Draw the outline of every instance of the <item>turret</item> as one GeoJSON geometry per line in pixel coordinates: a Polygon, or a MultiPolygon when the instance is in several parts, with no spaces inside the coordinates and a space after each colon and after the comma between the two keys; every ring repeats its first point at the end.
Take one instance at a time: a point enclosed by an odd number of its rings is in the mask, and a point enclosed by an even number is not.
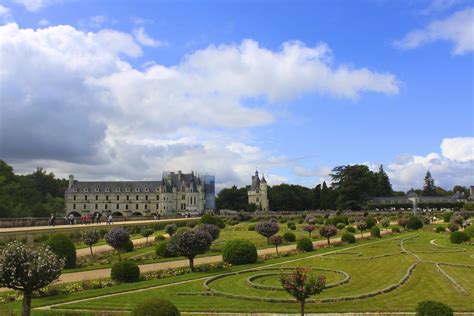
{"type": "Polygon", "coordinates": [[[69,175],[69,184],[68,188],[71,188],[73,186],[74,182],[74,175],[70,174],[72,175],[69,175]]]}

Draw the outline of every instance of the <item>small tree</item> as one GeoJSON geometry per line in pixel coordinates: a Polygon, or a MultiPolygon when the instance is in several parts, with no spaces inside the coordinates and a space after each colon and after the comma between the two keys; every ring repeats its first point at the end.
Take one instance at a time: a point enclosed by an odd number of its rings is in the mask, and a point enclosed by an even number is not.
{"type": "Polygon", "coordinates": [[[301,310],[301,316],[304,316],[304,312],[305,304],[306,299],[316,294],[320,294],[323,290],[326,284],[326,280],[324,276],[319,276],[318,278],[310,277],[308,279],[308,274],[309,270],[306,268],[296,268],[291,274],[287,275],[282,274],[280,280],[283,287],[288,293],[295,297],[298,302],[300,302],[301,310]]]}
{"type": "Polygon", "coordinates": [[[363,237],[363,232],[366,230],[367,226],[365,222],[366,221],[360,221],[356,223],[356,225],[358,229],[361,234],[362,239],[363,237]]]}
{"type": "Polygon", "coordinates": [[[310,224],[310,225],[305,226],[303,229],[303,230],[308,232],[309,234],[309,238],[311,238],[311,234],[315,229],[316,231],[316,229],[315,225],[310,224]]]}
{"type": "Polygon", "coordinates": [[[148,245],[148,237],[152,235],[154,232],[154,230],[150,228],[143,228],[141,231],[141,236],[145,237],[146,239],[146,245],[148,245]]]}
{"type": "Polygon", "coordinates": [[[220,228],[218,226],[211,224],[202,224],[198,226],[197,229],[206,231],[210,234],[214,241],[215,240],[219,237],[220,232],[220,228]]]}
{"type": "Polygon", "coordinates": [[[330,237],[334,236],[337,234],[337,230],[336,226],[332,225],[326,225],[320,228],[319,232],[321,236],[323,236],[327,238],[328,244],[329,246],[330,242],[330,237]]]}
{"type": "Polygon", "coordinates": [[[315,217],[311,215],[307,215],[305,219],[305,221],[309,224],[314,224],[316,223],[316,219],[315,217]]]}
{"type": "Polygon", "coordinates": [[[450,223],[455,224],[462,228],[464,228],[464,218],[456,213],[450,218],[450,223]]]}
{"type": "Polygon", "coordinates": [[[386,217],[382,219],[381,224],[385,229],[386,233],[387,231],[387,229],[390,225],[390,219],[386,217]]]}
{"type": "Polygon", "coordinates": [[[175,224],[168,224],[170,225],[166,225],[165,230],[165,232],[171,236],[171,237],[176,233],[177,227],[175,224]]]}
{"type": "Polygon", "coordinates": [[[6,245],[2,253],[2,258],[0,266],[0,286],[5,287],[23,292],[23,301],[22,316],[30,316],[32,295],[33,291],[37,290],[57,280],[59,277],[64,266],[65,260],[57,257],[52,251],[47,248],[42,248],[34,249],[27,246],[18,241],[14,241],[6,245]]]}
{"type": "Polygon", "coordinates": [[[270,237],[276,234],[279,230],[279,226],[277,223],[268,221],[270,222],[263,222],[257,223],[256,228],[255,227],[256,232],[263,236],[267,238],[267,242],[269,245],[269,237],[270,237]]]}
{"type": "Polygon", "coordinates": [[[119,257],[119,261],[121,261],[121,252],[124,247],[125,247],[126,243],[130,241],[130,235],[128,231],[121,227],[114,227],[113,229],[108,232],[105,236],[105,240],[107,244],[114,248],[117,252],[119,257]]]}
{"type": "Polygon", "coordinates": [[[92,230],[87,230],[82,232],[82,241],[91,248],[90,249],[91,256],[93,256],[93,253],[92,246],[97,243],[100,239],[100,234],[98,231],[92,230]]]}
{"type": "Polygon", "coordinates": [[[283,243],[283,239],[282,236],[278,235],[274,235],[269,238],[269,240],[270,244],[275,245],[277,255],[279,255],[278,248],[279,245],[283,243]]]}
{"type": "Polygon", "coordinates": [[[408,219],[404,217],[400,218],[398,221],[398,225],[402,227],[404,228],[402,229],[406,229],[406,227],[408,223],[408,219]]]}
{"type": "Polygon", "coordinates": [[[168,250],[175,254],[179,256],[186,256],[189,260],[190,269],[194,272],[194,259],[196,255],[204,253],[209,250],[213,240],[211,235],[207,231],[203,230],[191,230],[183,233],[174,235],[171,239],[168,244],[168,250]]]}

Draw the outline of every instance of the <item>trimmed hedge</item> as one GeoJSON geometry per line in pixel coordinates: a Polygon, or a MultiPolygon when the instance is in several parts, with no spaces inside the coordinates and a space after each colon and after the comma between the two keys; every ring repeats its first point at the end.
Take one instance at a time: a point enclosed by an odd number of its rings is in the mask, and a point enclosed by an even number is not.
{"type": "Polygon", "coordinates": [[[288,242],[294,242],[296,241],[296,237],[294,233],[290,232],[287,232],[283,234],[283,239],[288,242]]]}
{"type": "Polygon", "coordinates": [[[412,215],[408,218],[407,227],[408,229],[413,230],[417,230],[423,228],[423,224],[422,220],[419,217],[412,215]]]}
{"type": "Polygon", "coordinates": [[[450,235],[450,239],[451,243],[460,244],[464,242],[468,242],[470,239],[469,235],[462,231],[455,231],[457,232],[452,232],[450,235]]]}
{"type": "Polygon", "coordinates": [[[436,233],[442,233],[446,231],[446,228],[443,226],[437,226],[436,229],[436,233]]]}
{"type": "Polygon", "coordinates": [[[289,222],[287,225],[287,227],[291,230],[296,230],[296,224],[293,222],[289,222]]]}
{"type": "Polygon", "coordinates": [[[314,250],[313,244],[309,238],[301,238],[297,243],[297,250],[306,252],[310,252],[314,250]]]}
{"type": "Polygon", "coordinates": [[[418,304],[416,311],[416,315],[421,316],[450,316],[454,315],[454,312],[452,308],[445,304],[440,302],[432,301],[426,300],[428,301],[423,301],[418,304]]]}
{"type": "Polygon", "coordinates": [[[352,226],[347,226],[346,225],[345,230],[350,233],[355,233],[356,231],[356,229],[352,226]]]}
{"type": "Polygon", "coordinates": [[[113,265],[111,271],[111,279],[115,281],[127,283],[135,282],[139,281],[140,271],[138,265],[134,262],[126,260],[124,261],[118,262],[113,265]]]}
{"type": "Polygon", "coordinates": [[[472,226],[468,226],[467,229],[466,227],[464,231],[469,237],[474,238],[474,225],[470,225],[472,226]]]}
{"type": "Polygon", "coordinates": [[[255,263],[258,258],[257,254],[257,250],[254,244],[249,241],[245,240],[232,240],[225,243],[222,250],[223,261],[231,264],[238,265],[251,263],[255,263]]]}
{"type": "Polygon", "coordinates": [[[45,245],[49,247],[53,253],[54,253],[59,257],[65,259],[65,268],[72,268],[76,266],[76,250],[74,245],[70,238],[63,234],[56,234],[49,237],[45,243],[45,245]]]}
{"type": "Polygon", "coordinates": [[[132,316],[181,316],[179,311],[174,304],[167,300],[162,299],[153,297],[151,297],[137,304],[134,308],[132,312],[132,316]]]}
{"type": "Polygon", "coordinates": [[[128,240],[123,246],[121,249],[122,251],[127,252],[132,252],[134,249],[134,245],[132,241],[133,240],[128,240]]]}
{"type": "Polygon", "coordinates": [[[381,237],[380,230],[377,226],[373,226],[371,229],[371,237],[378,238],[380,238],[381,237]]]}
{"type": "Polygon", "coordinates": [[[349,233],[345,233],[341,236],[341,240],[342,242],[351,243],[356,243],[356,239],[354,235],[355,234],[349,233]]]}
{"type": "Polygon", "coordinates": [[[336,227],[340,230],[344,229],[346,225],[343,223],[337,223],[336,227]]]}

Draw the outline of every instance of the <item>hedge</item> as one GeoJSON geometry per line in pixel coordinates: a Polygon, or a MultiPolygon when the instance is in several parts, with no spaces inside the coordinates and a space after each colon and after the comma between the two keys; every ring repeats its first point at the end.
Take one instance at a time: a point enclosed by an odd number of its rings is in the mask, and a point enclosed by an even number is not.
{"type": "Polygon", "coordinates": [[[314,249],[312,241],[308,238],[301,238],[297,243],[297,250],[306,252],[310,252],[314,249]]]}
{"type": "Polygon", "coordinates": [[[378,238],[380,238],[381,237],[380,230],[377,226],[373,226],[371,229],[371,237],[378,238]]]}
{"type": "Polygon", "coordinates": [[[423,301],[418,304],[416,311],[416,315],[421,316],[450,316],[454,315],[453,309],[452,309],[447,305],[443,303],[434,301],[428,301],[423,301]]]}
{"type": "Polygon", "coordinates": [[[255,263],[258,258],[257,254],[257,250],[254,244],[247,240],[232,240],[225,243],[222,250],[223,261],[231,264],[238,265],[251,263],[255,263]]]}
{"type": "Polygon", "coordinates": [[[288,242],[294,242],[296,241],[296,237],[294,233],[290,232],[287,232],[283,234],[283,239],[288,242]]]}
{"type": "Polygon", "coordinates": [[[124,261],[118,262],[113,265],[111,271],[111,279],[115,281],[128,283],[135,282],[139,281],[140,271],[138,265],[134,262],[126,260],[124,261]]]}
{"type": "Polygon", "coordinates": [[[462,231],[455,231],[457,232],[452,232],[450,235],[450,239],[451,243],[460,244],[464,242],[468,242],[470,239],[469,235],[466,233],[462,231]]]}
{"type": "Polygon", "coordinates": [[[417,230],[422,228],[423,227],[423,223],[419,217],[412,215],[408,218],[407,227],[408,229],[413,230],[417,230]]]}
{"type": "Polygon", "coordinates": [[[165,241],[161,241],[156,245],[155,250],[156,255],[161,258],[167,258],[174,257],[174,254],[170,251],[169,251],[167,246],[169,242],[165,241]]]}
{"type": "Polygon", "coordinates": [[[141,302],[136,305],[132,312],[132,316],[181,316],[179,311],[174,304],[167,300],[154,297],[151,297],[141,302]]]}
{"type": "Polygon", "coordinates": [[[70,238],[63,234],[56,234],[49,237],[45,244],[45,245],[49,247],[53,253],[54,253],[59,257],[65,259],[65,268],[72,268],[76,266],[76,250],[74,245],[70,238]]]}
{"type": "Polygon", "coordinates": [[[342,242],[351,243],[356,243],[356,239],[354,235],[355,234],[349,233],[345,233],[341,236],[341,240],[342,242]]]}

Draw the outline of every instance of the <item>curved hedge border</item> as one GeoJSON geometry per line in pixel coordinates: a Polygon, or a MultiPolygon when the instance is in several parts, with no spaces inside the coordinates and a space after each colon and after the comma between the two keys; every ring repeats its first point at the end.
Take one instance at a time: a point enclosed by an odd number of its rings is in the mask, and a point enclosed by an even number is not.
{"type": "Polygon", "coordinates": [[[400,252],[384,254],[380,255],[367,257],[359,258],[340,258],[332,256],[321,256],[321,258],[331,259],[338,260],[365,260],[376,259],[393,256],[402,254],[405,252],[401,251],[400,252]]]}
{"type": "Polygon", "coordinates": [[[470,293],[466,290],[452,277],[440,267],[440,263],[437,262],[435,265],[439,272],[449,280],[452,284],[455,289],[462,294],[468,296],[469,294],[470,293]]]}
{"type": "MultiPolygon", "coordinates": [[[[255,283],[253,281],[259,278],[267,276],[272,276],[276,273],[263,273],[261,274],[256,274],[251,276],[247,278],[246,283],[249,286],[257,289],[273,291],[286,291],[282,287],[268,286],[255,283]]],[[[334,272],[343,276],[345,278],[340,281],[334,283],[326,284],[325,289],[333,288],[347,283],[349,282],[351,278],[349,274],[343,271],[339,270],[328,269],[322,268],[311,268],[311,270],[317,271],[334,272]]],[[[261,271],[273,271],[277,270],[281,271],[288,270],[294,270],[294,268],[268,268],[261,271]]]]}

